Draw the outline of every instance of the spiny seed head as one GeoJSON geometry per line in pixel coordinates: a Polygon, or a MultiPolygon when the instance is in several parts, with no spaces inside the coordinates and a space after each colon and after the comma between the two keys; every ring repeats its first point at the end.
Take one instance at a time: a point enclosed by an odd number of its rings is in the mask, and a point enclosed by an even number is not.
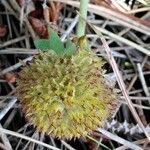
{"type": "Polygon", "coordinates": [[[71,57],[61,56],[53,52],[42,52],[38,55],[35,58],[31,64],[24,67],[20,73],[17,82],[17,95],[21,103],[26,116],[31,123],[37,127],[37,129],[48,134],[50,134],[55,137],[69,139],[78,137],[82,136],[83,137],[93,130],[102,125],[103,121],[110,116],[112,110],[116,104],[116,95],[113,89],[109,88],[103,76],[103,71],[101,67],[104,65],[103,61],[99,58],[92,52],[83,50],[72,56],[71,57]]]}

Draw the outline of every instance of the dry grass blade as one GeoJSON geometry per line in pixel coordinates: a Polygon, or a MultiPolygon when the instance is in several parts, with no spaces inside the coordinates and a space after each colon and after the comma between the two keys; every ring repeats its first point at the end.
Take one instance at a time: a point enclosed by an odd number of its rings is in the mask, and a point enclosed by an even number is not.
{"type": "Polygon", "coordinates": [[[21,36],[23,37],[19,37],[15,39],[13,39],[3,43],[4,44],[0,44],[0,48],[2,48],[13,44],[26,39],[26,36],[21,36]]]}
{"type": "MultiPolygon", "coordinates": [[[[150,107],[145,106],[136,104],[132,104],[133,106],[134,107],[144,109],[150,110],[150,107]]],[[[121,103],[128,105],[128,103],[124,101],[121,101],[121,103]]]]}
{"type": "MultiPolygon", "coordinates": [[[[86,21],[84,22],[87,22],[89,26],[93,29],[96,34],[99,35],[100,38],[103,44],[105,50],[107,54],[107,56],[111,65],[115,75],[118,83],[123,94],[126,100],[131,111],[133,115],[140,127],[144,132],[149,141],[150,141],[150,137],[146,130],[145,129],[145,128],[137,113],[129,96],[126,89],[125,84],[123,81],[123,79],[119,71],[117,64],[115,60],[107,43],[104,37],[101,33],[101,31],[99,31],[97,26],[93,25],[85,20],[84,18],[81,18],[86,21]]],[[[79,15],[82,17],[80,14],[79,15]]]]}
{"type": "Polygon", "coordinates": [[[14,99],[11,100],[2,110],[1,112],[0,110],[0,120],[2,120],[2,119],[6,114],[13,106],[16,102],[18,100],[14,98],[14,99]]]}
{"type": "MultiPolygon", "coordinates": [[[[7,137],[4,133],[0,133],[1,140],[2,140],[6,148],[6,149],[11,150],[13,150],[11,145],[7,137]]],[[[0,128],[2,128],[1,124],[0,123],[0,128]]]]}
{"type": "Polygon", "coordinates": [[[124,83],[121,75],[118,68],[115,60],[111,53],[111,51],[105,39],[102,35],[100,31],[96,29],[98,28],[97,27],[88,23],[91,27],[99,36],[102,41],[103,44],[108,57],[110,63],[116,76],[117,81],[124,96],[133,115],[136,120],[141,128],[144,132],[146,136],[149,140],[150,142],[150,137],[146,130],[145,129],[145,128],[138,115],[130,99],[126,89],[125,87],[125,83],[124,83]]]}
{"type": "Polygon", "coordinates": [[[19,48],[6,48],[8,49],[4,49],[0,50],[0,54],[6,54],[4,55],[9,54],[38,54],[39,52],[39,51],[35,49],[31,49],[19,48]]]}
{"type": "Polygon", "coordinates": [[[131,14],[147,11],[150,11],[150,7],[142,7],[142,8],[131,10],[126,13],[131,14]]]}
{"type": "MultiPolygon", "coordinates": [[[[144,144],[149,141],[146,140],[148,139],[140,139],[142,140],[138,140],[132,143],[139,144],[144,144]]],[[[124,146],[122,146],[115,149],[116,150],[126,150],[128,148],[124,146]]]]}
{"type": "MultiPolygon", "coordinates": [[[[116,7],[108,7],[109,5],[93,4],[97,1],[101,2],[106,0],[91,0],[88,6],[88,17],[90,24],[93,29],[87,28],[89,43],[92,50],[108,60],[113,69],[113,73],[109,73],[109,79],[116,84],[116,78],[124,96],[119,97],[121,107],[116,108],[114,115],[112,117],[117,113],[116,120],[112,121],[111,119],[106,122],[108,127],[98,128],[97,133],[92,135],[94,140],[91,140],[89,144],[84,138],[68,141],[57,139],[40,132],[34,133],[34,127],[29,123],[27,127],[25,127],[26,120],[20,110],[20,103],[15,104],[17,98],[12,94],[17,90],[15,84],[10,77],[14,77],[15,81],[20,70],[19,67],[25,65],[27,61],[31,61],[33,57],[31,56],[40,52],[34,47],[33,40],[39,37],[31,22],[30,17],[37,18],[42,21],[45,27],[48,25],[60,32],[62,42],[65,41],[67,37],[73,36],[75,32],[74,28],[78,22],[79,16],[74,17],[75,10],[79,8],[80,0],[38,0],[40,1],[30,0],[25,1],[23,0],[0,0],[0,6],[2,9],[0,13],[1,17],[1,24],[7,26],[7,34],[1,39],[0,46],[1,50],[0,51],[0,98],[1,102],[0,121],[2,120],[2,127],[0,124],[0,149],[22,149],[41,149],[39,150],[48,149],[58,150],[63,149],[75,150],[75,147],[87,149],[105,149],[105,148],[118,150],[133,149],[140,150],[145,149],[149,149],[150,134],[149,117],[147,119],[147,114],[150,109],[148,102],[150,102],[150,85],[147,81],[150,70],[148,72],[150,51],[149,47],[148,38],[150,34],[150,22],[148,21],[150,5],[147,7],[143,5],[136,5],[134,6],[140,9],[132,9],[131,12],[129,6],[124,12],[120,12],[116,7]],[[51,24],[51,14],[50,7],[53,7],[54,13],[60,19],[56,25],[51,24]],[[58,13],[54,10],[53,4],[58,4],[64,5],[63,10],[58,13]],[[28,13],[30,2],[33,2],[36,6],[28,13]],[[107,147],[101,148],[105,142],[109,146],[107,147]],[[19,2],[26,3],[24,7],[19,2]],[[99,45],[100,39],[103,43],[103,45],[99,45]],[[23,30],[20,30],[19,25],[20,24],[23,30]],[[91,24],[96,24],[99,26],[94,26],[91,24]],[[131,117],[132,113],[135,118],[131,117]],[[104,52],[104,47],[107,52],[104,52]],[[19,122],[16,123],[17,119],[19,122]],[[10,125],[15,124],[15,126],[10,125]],[[145,139],[145,134],[147,138],[145,139]],[[128,108],[129,105],[130,111],[128,108]]],[[[116,3],[123,8],[120,2],[127,6],[130,3],[118,0],[109,0],[111,1],[116,3]]],[[[141,1],[150,1],[150,0],[136,0],[136,2],[141,1]]]]}
{"type": "MultiPolygon", "coordinates": [[[[137,68],[139,75],[139,77],[141,81],[142,87],[143,85],[143,89],[144,91],[146,96],[149,97],[150,95],[146,81],[143,74],[142,67],[140,63],[137,64],[137,68]]],[[[150,102],[150,101],[149,100],[149,102],[150,102]]]]}
{"type": "Polygon", "coordinates": [[[146,49],[135,43],[129,40],[124,38],[109,31],[108,31],[105,29],[95,26],[95,28],[101,32],[102,33],[107,35],[116,40],[126,44],[132,47],[137,49],[139,51],[144,53],[149,56],[150,56],[150,50],[146,49]]]}
{"type": "MultiPolygon", "coordinates": [[[[4,5],[6,9],[10,11],[17,19],[21,19],[20,18],[17,13],[18,11],[20,15],[21,9],[17,2],[13,0],[10,1],[11,5],[6,1],[4,0],[2,0],[2,4],[4,5]],[[12,5],[13,7],[14,8],[11,7],[12,5]]],[[[24,20],[28,29],[30,33],[32,38],[35,39],[37,36],[32,27],[27,17],[25,16],[24,15],[24,20]]]]}
{"type": "Polygon", "coordinates": [[[111,139],[122,144],[127,147],[135,150],[142,150],[142,148],[124,139],[119,137],[120,136],[117,136],[103,129],[99,128],[98,129],[99,133],[100,132],[111,139]]]}
{"type": "Polygon", "coordinates": [[[4,75],[5,74],[10,71],[15,70],[23,65],[23,63],[26,63],[27,61],[31,61],[33,57],[34,56],[31,56],[27,58],[22,61],[22,64],[21,62],[17,63],[16,64],[5,69],[0,72],[0,76],[4,75]]]}
{"type": "Polygon", "coordinates": [[[61,142],[67,149],[72,150],[76,150],[64,141],[62,140],[61,140],[61,142]]]}
{"type": "Polygon", "coordinates": [[[74,27],[77,23],[79,19],[79,16],[77,15],[68,28],[62,36],[61,39],[63,42],[65,39],[70,33],[73,29],[74,27]]]}
{"type": "Polygon", "coordinates": [[[136,0],[139,2],[143,4],[143,5],[147,5],[147,2],[144,0],[136,0]]]}
{"type": "Polygon", "coordinates": [[[21,139],[27,140],[34,143],[41,145],[51,150],[60,150],[60,149],[49,145],[40,141],[34,139],[27,136],[25,136],[21,134],[15,132],[5,129],[4,129],[0,127],[0,132],[14,136],[18,137],[19,138],[23,138],[21,139]]]}
{"type": "MultiPolygon", "coordinates": [[[[150,23],[148,21],[140,19],[131,15],[130,15],[117,11],[114,10],[103,6],[99,6],[91,4],[89,4],[88,7],[88,11],[92,12],[93,13],[101,16],[114,21],[115,22],[116,22],[125,26],[131,28],[135,30],[143,33],[147,35],[150,35],[150,27],[149,29],[150,23]]],[[[66,0],[51,0],[53,1],[62,2],[69,5],[79,8],[79,3],[78,1],[66,0]]]]}

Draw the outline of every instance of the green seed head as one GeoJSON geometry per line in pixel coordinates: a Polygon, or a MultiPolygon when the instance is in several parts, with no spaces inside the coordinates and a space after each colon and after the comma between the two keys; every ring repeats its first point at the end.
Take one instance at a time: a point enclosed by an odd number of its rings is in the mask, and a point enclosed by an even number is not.
{"type": "Polygon", "coordinates": [[[37,127],[37,129],[48,134],[50,134],[55,137],[69,139],[79,137],[83,137],[99,126],[101,126],[104,120],[109,117],[116,104],[116,95],[113,89],[109,88],[103,76],[103,71],[101,67],[104,65],[103,61],[97,57],[94,53],[84,50],[70,57],[62,56],[58,55],[52,51],[44,53],[42,52],[38,55],[35,58],[31,64],[24,67],[19,75],[17,91],[17,95],[21,103],[26,116],[31,123],[37,127]]]}

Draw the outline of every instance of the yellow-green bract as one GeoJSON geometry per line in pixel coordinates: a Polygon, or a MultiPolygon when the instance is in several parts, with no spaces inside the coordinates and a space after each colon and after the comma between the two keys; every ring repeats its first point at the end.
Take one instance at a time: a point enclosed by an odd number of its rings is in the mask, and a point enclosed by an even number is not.
{"type": "Polygon", "coordinates": [[[102,125],[103,121],[110,116],[112,111],[116,105],[116,95],[113,89],[109,88],[103,75],[104,75],[102,67],[104,63],[101,59],[96,56],[93,52],[82,50],[70,57],[66,57],[62,55],[57,55],[54,51],[44,52],[40,52],[40,54],[36,56],[31,64],[24,67],[20,73],[17,82],[17,95],[22,105],[23,110],[25,113],[28,120],[40,131],[51,135],[55,137],[61,138],[68,139],[79,137],[84,137],[93,130],[102,125]]]}

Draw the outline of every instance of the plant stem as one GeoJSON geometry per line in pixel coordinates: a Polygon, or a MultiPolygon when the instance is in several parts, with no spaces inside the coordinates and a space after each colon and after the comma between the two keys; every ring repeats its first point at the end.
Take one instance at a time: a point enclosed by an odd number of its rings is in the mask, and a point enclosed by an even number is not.
{"type": "Polygon", "coordinates": [[[80,0],[80,5],[79,12],[81,16],[79,19],[79,23],[78,23],[76,35],[79,37],[83,36],[85,33],[86,22],[81,18],[87,19],[87,12],[89,0],[80,0]]]}

